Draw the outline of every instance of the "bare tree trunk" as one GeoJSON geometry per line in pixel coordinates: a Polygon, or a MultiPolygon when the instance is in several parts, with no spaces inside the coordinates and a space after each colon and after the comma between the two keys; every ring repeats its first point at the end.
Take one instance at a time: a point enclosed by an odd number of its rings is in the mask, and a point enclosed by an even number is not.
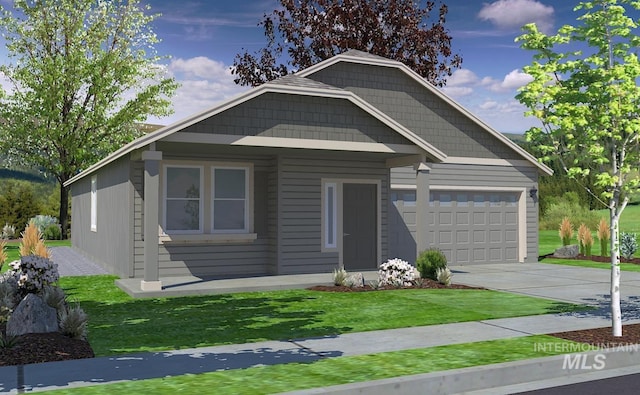
{"type": "Polygon", "coordinates": [[[610,231],[611,237],[610,241],[611,249],[611,273],[610,296],[611,308],[612,330],[612,335],[616,337],[622,336],[621,308],[620,305],[620,279],[621,275],[620,270],[619,241],[619,217],[616,213],[615,208],[610,208],[610,231]]]}
{"type": "Polygon", "coordinates": [[[67,239],[68,223],[68,218],[69,188],[64,186],[64,180],[59,183],[60,187],[60,199],[59,218],[61,227],[62,239],[67,239]]]}

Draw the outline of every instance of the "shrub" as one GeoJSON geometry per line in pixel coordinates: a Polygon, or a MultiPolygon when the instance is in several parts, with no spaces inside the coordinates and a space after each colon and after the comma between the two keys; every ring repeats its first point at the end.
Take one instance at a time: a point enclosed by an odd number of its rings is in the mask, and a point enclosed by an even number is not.
{"type": "Polygon", "coordinates": [[[442,284],[446,286],[450,286],[451,284],[452,277],[452,273],[448,267],[444,267],[446,268],[439,268],[436,273],[437,281],[442,284]]]}
{"type": "Polygon", "coordinates": [[[608,223],[603,217],[598,224],[597,236],[600,242],[601,254],[602,257],[608,256],[607,252],[609,248],[610,233],[610,229],[608,223]]]}
{"type": "Polygon", "coordinates": [[[415,268],[407,262],[397,258],[390,259],[383,263],[379,266],[378,275],[380,285],[383,286],[389,285],[398,287],[411,285],[415,277],[415,268]]]}
{"type": "Polygon", "coordinates": [[[68,306],[59,311],[59,325],[61,333],[72,338],[86,340],[87,336],[87,332],[88,316],[79,305],[72,306],[74,307],[68,306]]]}
{"type": "Polygon", "coordinates": [[[58,221],[55,217],[47,215],[37,215],[29,220],[29,224],[34,224],[42,235],[44,235],[46,229],[51,226],[58,226],[58,221]]]}
{"type": "Polygon", "coordinates": [[[571,242],[571,240],[573,236],[573,228],[569,218],[565,216],[562,221],[559,228],[559,235],[562,241],[562,245],[564,246],[568,246],[571,242]]]}
{"type": "Polygon", "coordinates": [[[49,306],[54,308],[59,311],[66,307],[67,303],[65,293],[62,288],[55,286],[51,286],[49,285],[42,288],[42,298],[45,303],[49,306]]]}
{"type": "Polygon", "coordinates": [[[4,227],[2,229],[0,236],[1,239],[13,239],[15,236],[16,230],[15,232],[15,227],[6,223],[4,227]]]}
{"type": "Polygon", "coordinates": [[[60,240],[61,238],[61,234],[60,225],[54,224],[52,224],[47,226],[44,230],[43,234],[43,238],[46,240],[60,240]]]}
{"type": "Polygon", "coordinates": [[[632,233],[622,232],[620,235],[620,252],[622,256],[626,259],[632,259],[638,248],[636,234],[632,233]]]}
{"type": "Polygon", "coordinates": [[[597,212],[591,211],[587,208],[574,201],[567,201],[563,200],[554,204],[550,205],[545,214],[540,221],[540,230],[556,230],[560,228],[562,220],[566,217],[568,217],[571,223],[576,224],[583,223],[591,229],[596,229],[601,217],[597,212]]]}
{"type": "Polygon", "coordinates": [[[438,269],[444,269],[447,265],[447,260],[445,255],[439,249],[431,248],[420,253],[416,261],[416,265],[421,277],[424,278],[428,278],[437,281],[437,273],[438,269]]]}
{"type": "Polygon", "coordinates": [[[338,286],[342,286],[345,285],[348,274],[344,268],[338,268],[333,270],[333,281],[334,285],[338,286]]]}
{"type": "Polygon", "coordinates": [[[18,261],[11,262],[12,274],[17,282],[18,291],[23,295],[30,293],[40,293],[45,286],[51,285],[58,281],[59,276],[57,264],[53,263],[50,259],[35,255],[28,255],[23,257],[18,261]]]}

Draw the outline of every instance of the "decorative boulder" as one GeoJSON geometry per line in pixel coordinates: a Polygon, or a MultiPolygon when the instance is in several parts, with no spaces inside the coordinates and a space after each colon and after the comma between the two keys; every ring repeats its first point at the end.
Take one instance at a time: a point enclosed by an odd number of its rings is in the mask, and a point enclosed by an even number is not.
{"type": "Polygon", "coordinates": [[[558,258],[575,258],[577,257],[579,253],[579,249],[578,245],[570,245],[568,246],[564,246],[559,248],[554,251],[553,257],[558,258]]]}
{"type": "Polygon", "coordinates": [[[45,333],[58,331],[57,311],[45,303],[41,297],[30,293],[21,300],[7,321],[6,331],[9,336],[18,336],[29,333],[45,333]]]}

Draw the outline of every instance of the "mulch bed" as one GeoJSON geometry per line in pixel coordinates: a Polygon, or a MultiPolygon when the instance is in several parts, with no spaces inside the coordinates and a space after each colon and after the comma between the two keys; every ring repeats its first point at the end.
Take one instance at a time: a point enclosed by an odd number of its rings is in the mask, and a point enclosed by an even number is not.
{"type": "MultiPolygon", "coordinates": [[[[58,332],[50,332],[52,333],[26,334],[19,337],[16,344],[11,347],[5,348],[0,348],[0,366],[8,366],[47,362],[89,358],[94,358],[94,353],[89,343],[83,340],[70,338],[58,332]]],[[[4,325],[0,329],[4,335],[4,325]]]]}
{"type": "Polygon", "coordinates": [[[623,323],[623,337],[613,337],[611,327],[598,328],[594,329],[554,333],[549,335],[568,340],[585,343],[601,347],[603,346],[608,347],[622,346],[630,344],[640,344],[640,324],[632,324],[624,325],[623,323]]]}
{"type": "MultiPolygon", "coordinates": [[[[579,260],[584,260],[610,264],[612,259],[608,256],[603,257],[594,255],[588,257],[580,253],[576,258],[556,258],[556,259],[579,260]]],[[[636,264],[640,265],[640,258],[627,259],[621,256],[619,261],[622,263],[629,263],[636,264]]],[[[554,258],[553,254],[546,254],[548,255],[541,256],[540,259],[541,260],[545,258],[554,258]]]]}
{"type": "Polygon", "coordinates": [[[386,286],[375,289],[368,284],[358,287],[354,287],[331,285],[319,285],[307,288],[307,289],[315,291],[336,292],[357,292],[380,291],[387,290],[410,289],[431,289],[435,288],[440,289],[486,289],[481,287],[475,287],[459,284],[452,284],[447,286],[436,281],[428,279],[424,279],[420,286],[416,285],[410,286],[398,287],[386,286]]]}

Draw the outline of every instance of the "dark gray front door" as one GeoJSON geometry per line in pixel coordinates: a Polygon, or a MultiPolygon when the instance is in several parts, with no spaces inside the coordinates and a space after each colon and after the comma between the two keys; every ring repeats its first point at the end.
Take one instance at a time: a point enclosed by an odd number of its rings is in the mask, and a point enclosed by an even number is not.
{"type": "Polygon", "coordinates": [[[378,265],[377,258],[377,187],[373,184],[345,184],[343,186],[343,228],[344,232],[343,245],[343,261],[346,271],[363,270],[376,270],[378,265]]]}

